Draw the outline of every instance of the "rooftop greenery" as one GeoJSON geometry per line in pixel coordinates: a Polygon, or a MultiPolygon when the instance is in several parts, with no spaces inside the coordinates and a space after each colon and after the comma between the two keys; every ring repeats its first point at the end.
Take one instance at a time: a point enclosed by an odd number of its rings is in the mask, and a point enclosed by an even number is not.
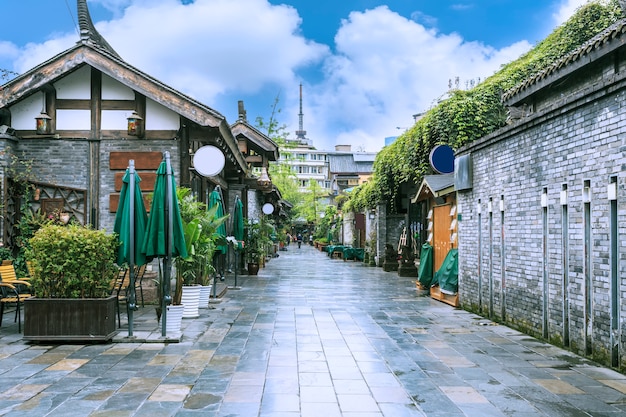
{"type": "Polygon", "coordinates": [[[491,133],[505,125],[507,113],[501,101],[502,94],[552,64],[613,24],[624,17],[617,0],[596,0],[583,6],[565,23],[554,30],[549,36],[520,58],[504,66],[497,72],[470,90],[451,90],[448,98],[431,109],[407,131],[392,144],[384,148],[375,158],[373,180],[359,187],[353,191],[343,210],[361,211],[375,206],[379,202],[388,201],[390,213],[397,212],[396,202],[401,183],[419,184],[424,176],[432,173],[429,163],[429,154],[434,145],[445,144],[455,149],[491,133]]]}

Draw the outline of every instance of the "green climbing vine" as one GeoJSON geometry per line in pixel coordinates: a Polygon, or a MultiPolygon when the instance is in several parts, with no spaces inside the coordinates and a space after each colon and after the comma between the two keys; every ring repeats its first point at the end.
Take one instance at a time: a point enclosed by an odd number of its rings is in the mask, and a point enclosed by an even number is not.
{"type": "Polygon", "coordinates": [[[392,144],[386,147],[377,155],[374,165],[372,180],[353,191],[347,204],[348,209],[361,210],[374,206],[377,202],[388,201],[390,213],[397,212],[395,205],[400,185],[404,183],[419,183],[425,174],[430,173],[429,154],[434,145],[446,144],[455,149],[491,133],[505,125],[507,114],[501,100],[502,93],[512,88],[547,67],[623,17],[617,0],[596,0],[583,6],[564,24],[560,26],[530,51],[516,60],[502,67],[499,71],[471,90],[452,90],[449,97],[430,110],[406,132],[392,144]]]}

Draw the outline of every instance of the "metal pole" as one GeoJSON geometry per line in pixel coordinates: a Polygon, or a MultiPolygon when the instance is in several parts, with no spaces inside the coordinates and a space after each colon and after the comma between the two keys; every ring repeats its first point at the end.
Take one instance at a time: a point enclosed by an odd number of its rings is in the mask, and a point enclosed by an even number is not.
{"type": "Polygon", "coordinates": [[[235,259],[234,278],[234,287],[237,288],[237,271],[239,266],[238,257],[238,248],[236,248],[234,249],[235,255],[235,259]]]}
{"type": "Polygon", "coordinates": [[[130,250],[129,263],[130,285],[129,292],[128,311],[129,329],[128,336],[133,337],[134,314],[133,313],[136,308],[135,277],[134,267],[135,263],[135,203],[134,199],[135,195],[135,171],[134,160],[129,160],[129,184],[128,188],[129,200],[129,246],[130,250]]]}
{"type": "Polygon", "coordinates": [[[172,219],[173,209],[172,186],[172,174],[170,156],[169,151],[165,151],[164,154],[166,162],[166,198],[165,211],[166,241],[166,254],[164,260],[164,271],[163,275],[164,279],[163,287],[164,289],[162,315],[162,336],[166,336],[167,305],[171,303],[170,288],[171,260],[173,241],[173,225],[172,219]]]}

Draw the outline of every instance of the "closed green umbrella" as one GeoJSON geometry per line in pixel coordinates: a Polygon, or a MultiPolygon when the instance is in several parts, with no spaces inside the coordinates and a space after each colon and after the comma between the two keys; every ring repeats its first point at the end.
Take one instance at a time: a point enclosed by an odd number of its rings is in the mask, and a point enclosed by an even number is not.
{"type": "Polygon", "coordinates": [[[114,225],[114,231],[117,235],[120,245],[118,249],[117,264],[121,266],[127,263],[129,267],[130,281],[128,306],[129,336],[133,336],[133,312],[136,308],[135,279],[135,265],[140,266],[146,264],[146,256],[141,252],[147,221],[147,215],[140,186],[141,180],[134,167],[134,160],[129,160],[129,167],[126,171],[122,181],[122,185],[119,202],[114,225]]]}
{"type": "MultiPolygon", "coordinates": [[[[223,204],[220,192],[218,186],[209,194],[209,200],[208,209],[210,209],[217,205],[217,209],[215,214],[215,218],[220,218],[225,215],[224,210],[223,204]]],[[[226,236],[226,226],[224,222],[218,226],[216,233],[222,236],[222,241],[226,236]]],[[[216,247],[216,250],[221,252],[222,254],[226,254],[228,249],[227,245],[220,245],[216,247]]]]}
{"type": "Polygon", "coordinates": [[[241,241],[244,239],[244,229],[243,208],[243,204],[238,196],[237,196],[235,200],[234,207],[232,229],[232,233],[236,240],[241,241]]]}
{"type": "MultiPolygon", "coordinates": [[[[219,186],[216,186],[213,191],[209,195],[209,201],[207,209],[211,209],[216,206],[215,219],[220,218],[224,216],[224,210],[219,186]]],[[[223,255],[227,253],[228,247],[227,245],[217,245],[214,256],[217,257],[217,270],[220,274],[222,280],[224,280],[223,264],[224,260],[223,255]]],[[[226,236],[226,226],[223,221],[217,228],[216,233],[222,238],[219,240],[224,240],[226,236]]],[[[214,299],[217,294],[216,281],[217,275],[215,273],[212,291],[214,299]]]]}
{"type": "Polygon", "coordinates": [[[166,161],[162,161],[157,171],[152,202],[145,237],[143,244],[142,251],[148,259],[152,259],[158,257],[175,257],[179,256],[184,258],[188,257],[185,240],[181,215],[177,197],[175,179],[171,168],[168,176],[166,161]],[[168,232],[167,223],[169,219],[166,215],[168,202],[171,202],[171,215],[172,243],[171,250],[168,251],[167,244],[168,242],[167,237],[168,232]],[[168,177],[169,176],[170,188],[169,194],[167,189],[168,177]]]}
{"type": "Polygon", "coordinates": [[[244,229],[243,208],[243,204],[238,195],[235,199],[233,215],[232,232],[233,236],[237,241],[237,246],[234,247],[235,253],[235,258],[234,285],[237,289],[237,275],[239,267],[239,242],[243,241],[244,237],[244,229]]]}
{"type": "Polygon", "coordinates": [[[176,191],[176,187],[174,175],[170,160],[170,154],[166,150],[164,158],[157,171],[151,208],[143,244],[142,251],[148,259],[163,258],[163,276],[160,284],[162,297],[161,303],[162,311],[162,335],[166,337],[166,317],[167,305],[171,302],[170,291],[170,280],[172,264],[172,258],[177,256],[188,257],[176,191]]]}

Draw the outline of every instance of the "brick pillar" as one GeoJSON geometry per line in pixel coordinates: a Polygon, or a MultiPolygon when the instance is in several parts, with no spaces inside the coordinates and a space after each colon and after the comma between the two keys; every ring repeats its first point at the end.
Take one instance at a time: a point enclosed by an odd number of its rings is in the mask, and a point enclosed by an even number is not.
{"type": "Polygon", "coordinates": [[[377,266],[382,266],[383,262],[383,258],[385,250],[385,246],[387,233],[387,215],[386,204],[379,204],[377,207],[377,222],[376,233],[377,237],[376,248],[376,254],[377,266]]]}

